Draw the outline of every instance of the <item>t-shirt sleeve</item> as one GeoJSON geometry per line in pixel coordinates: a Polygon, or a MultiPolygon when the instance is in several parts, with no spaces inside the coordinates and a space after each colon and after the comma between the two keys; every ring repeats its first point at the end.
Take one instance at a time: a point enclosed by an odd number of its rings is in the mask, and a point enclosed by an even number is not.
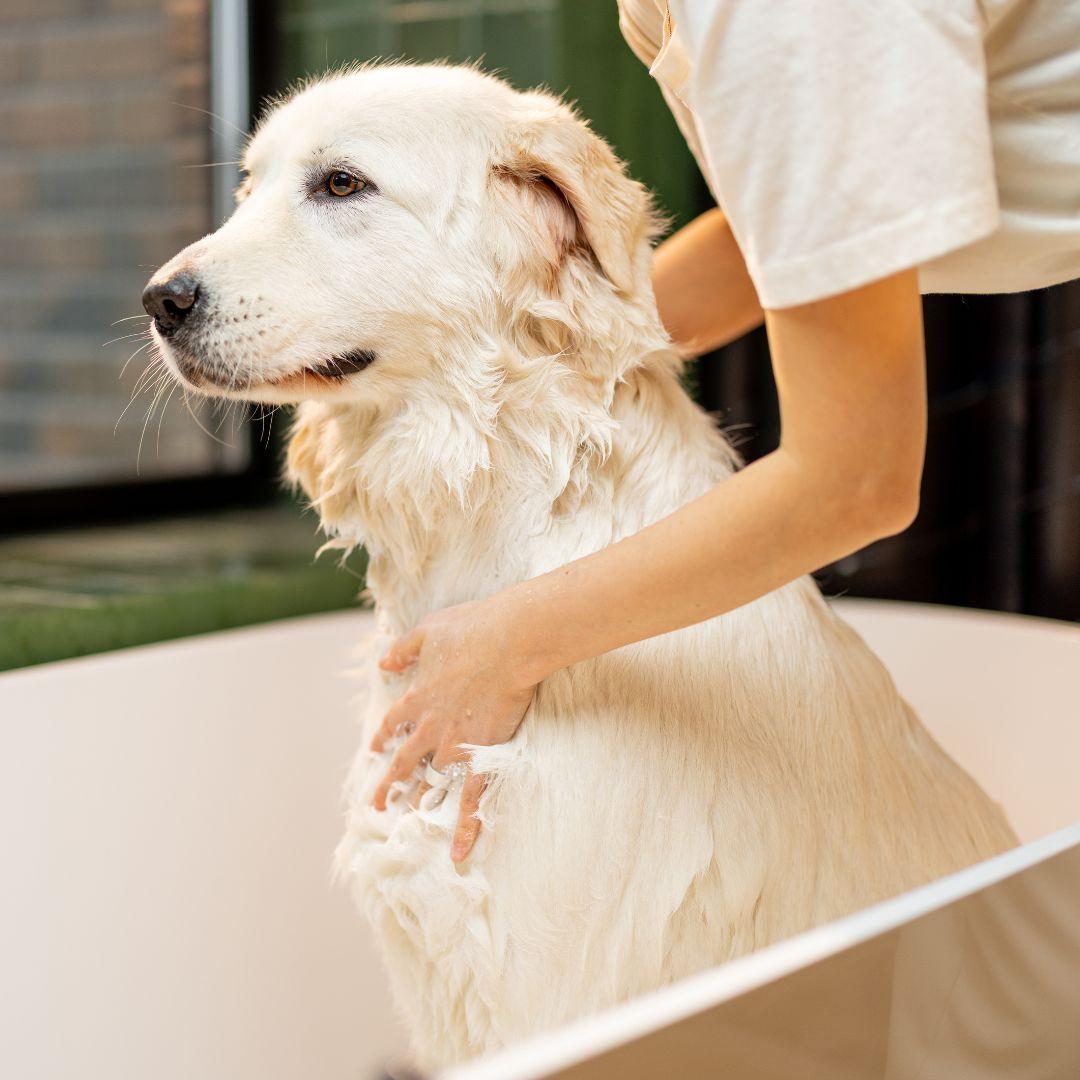
{"type": "Polygon", "coordinates": [[[782,308],[825,298],[925,262],[980,239],[998,228],[999,215],[987,105],[987,90],[981,29],[975,3],[959,5],[921,0],[675,0],[670,9],[692,72],[683,95],[695,115],[701,149],[715,190],[739,242],[764,308],[782,308]]]}

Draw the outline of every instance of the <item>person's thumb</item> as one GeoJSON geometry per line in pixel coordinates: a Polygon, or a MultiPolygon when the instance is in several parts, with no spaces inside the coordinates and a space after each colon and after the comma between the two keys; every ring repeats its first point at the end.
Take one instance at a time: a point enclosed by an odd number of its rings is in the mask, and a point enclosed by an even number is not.
{"type": "Polygon", "coordinates": [[[421,649],[424,635],[422,629],[414,628],[394,641],[387,651],[379,661],[379,666],[382,670],[392,672],[402,672],[416,661],[421,649]]]}

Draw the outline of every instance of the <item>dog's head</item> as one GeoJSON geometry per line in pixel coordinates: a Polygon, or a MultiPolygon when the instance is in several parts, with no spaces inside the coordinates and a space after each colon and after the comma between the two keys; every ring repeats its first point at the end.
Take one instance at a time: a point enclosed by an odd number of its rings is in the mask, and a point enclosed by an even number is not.
{"type": "Polygon", "coordinates": [[[604,291],[610,297],[648,293],[649,242],[654,226],[647,195],[625,172],[609,148],[563,104],[541,92],[522,93],[473,69],[447,66],[383,65],[332,76],[303,89],[268,113],[247,148],[236,211],[219,230],[186,248],[154,275],[143,294],[156,342],[173,373],[185,386],[206,394],[277,403],[313,398],[360,401],[405,395],[417,380],[430,380],[452,352],[447,341],[496,341],[506,326],[574,303],[574,295],[604,291]]]}

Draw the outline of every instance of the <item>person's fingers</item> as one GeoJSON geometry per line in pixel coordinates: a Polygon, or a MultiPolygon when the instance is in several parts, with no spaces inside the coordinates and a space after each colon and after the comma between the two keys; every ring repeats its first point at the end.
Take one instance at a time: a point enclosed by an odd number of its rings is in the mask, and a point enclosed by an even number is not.
{"type": "Polygon", "coordinates": [[[413,664],[418,658],[424,636],[423,630],[417,627],[396,639],[378,662],[378,666],[384,671],[400,673],[413,664]]]}
{"type": "Polygon", "coordinates": [[[373,804],[377,810],[381,811],[386,809],[386,798],[392,784],[407,778],[412,774],[422,758],[432,750],[430,736],[421,729],[416,732],[396,751],[386,772],[375,793],[373,804]]]}
{"type": "Polygon", "coordinates": [[[440,772],[444,772],[449,765],[461,761],[468,762],[470,758],[470,753],[456,742],[444,736],[443,744],[434,753],[432,763],[433,767],[440,772]]]}
{"type": "Polygon", "coordinates": [[[396,736],[403,734],[410,737],[418,725],[420,709],[417,696],[412,690],[407,692],[395,702],[386,713],[370,743],[370,749],[375,752],[382,752],[387,741],[396,736]]]}
{"type": "Polygon", "coordinates": [[[460,862],[468,856],[474,845],[482,824],[476,816],[480,799],[486,785],[485,775],[481,773],[468,773],[463,786],[458,823],[451,849],[451,857],[454,862],[460,862]]]}

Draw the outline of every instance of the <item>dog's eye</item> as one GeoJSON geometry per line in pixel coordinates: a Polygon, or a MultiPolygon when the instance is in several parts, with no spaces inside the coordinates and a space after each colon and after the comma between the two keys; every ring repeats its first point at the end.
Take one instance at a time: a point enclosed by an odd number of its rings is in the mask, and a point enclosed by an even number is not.
{"type": "Polygon", "coordinates": [[[362,190],[367,186],[365,182],[354,176],[344,171],[335,171],[327,176],[324,182],[324,187],[329,194],[338,197],[345,197],[356,193],[362,190]]]}

